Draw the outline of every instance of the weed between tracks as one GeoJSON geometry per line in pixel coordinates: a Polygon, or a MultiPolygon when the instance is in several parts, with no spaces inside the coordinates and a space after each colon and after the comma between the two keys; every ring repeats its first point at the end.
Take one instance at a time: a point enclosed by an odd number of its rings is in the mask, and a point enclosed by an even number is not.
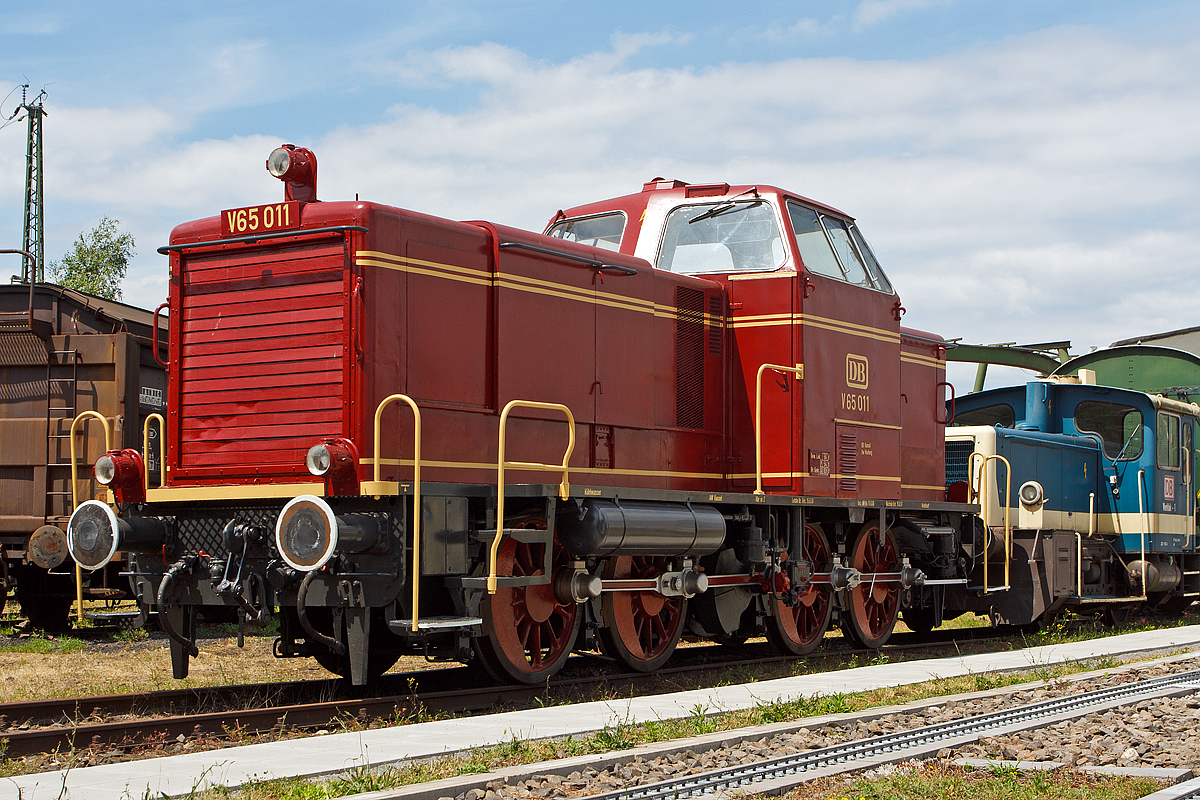
{"type": "Polygon", "coordinates": [[[944,761],[932,760],[914,764],[907,763],[857,776],[836,777],[812,782],[789,793],[784,800],[923,800],[942,797],[946,800],[1099,800],[1134,800],[1158,790],[1160,786],[1149,779],[1093,775],[1077,771],[1034,772],[974,770],[954,766],[944,761]]]}
{"type": "MultiPolygon", "coordinates": [[[[729,730],[847,712],[1058,677],[1117,665],[1115,659],[1108,658],[991,676],[970,675],[851,694],[822,695],[761,703],[750,709],[718,713],[698,704],[687,717],[641,723],[617,722],[593,734],[554,740],[527,740],[514,738],[494,746],[477,748],[458,755],[372,768],[363,754],[363,765],[331,779],[278,779],[255,781],[239,788],[215,787],[196,794],[197,800],[313,800],[393,788],[452,777],[489,772],[504,767],[570,757],[607,753],[652,743],[729,730]]],[[[851,800],[905,800],[930,797],[968,798],[978,800],[1099,798],[1117,800],[1140,797],[1155,788],[1151,782],[1077,775],[1051,780],[1039,789],[1044,778],[1028,779],[1020,775],[1000,775],[991,780],[945,765],[929,775],[903,773],[829,785],[837,787],[817,794],[794,793],[788,797],[851,800]],[[1069,793],[1072,786],[1087,787],[1087,793],[1069,793]]]]}

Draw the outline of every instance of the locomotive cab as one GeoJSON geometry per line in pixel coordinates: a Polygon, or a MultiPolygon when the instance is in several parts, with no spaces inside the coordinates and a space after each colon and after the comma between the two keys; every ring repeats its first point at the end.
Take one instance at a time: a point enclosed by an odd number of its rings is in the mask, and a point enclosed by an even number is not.
{"type": "Polygon", "coordinates": [[[854,220],[841,211],[774,187],[686,183],[658,178],[646,183],[640,193],[558,212],[548,225],[546,235],[639,256],[661,270],[706,278],[722,285],[724,303],[695,313],[725,314],[730,343],[726,464],[734,488],[753,487],[755,412],[760,413],[765,437],[761,449],[761,489],[822,496],[942,499],[943,450],[938,444],[945,391],[945,343],[941,337],[900,327],[903,306],[854,220]],[[762,364],[786,365],[792,369],[759,376],[762,364]]]}

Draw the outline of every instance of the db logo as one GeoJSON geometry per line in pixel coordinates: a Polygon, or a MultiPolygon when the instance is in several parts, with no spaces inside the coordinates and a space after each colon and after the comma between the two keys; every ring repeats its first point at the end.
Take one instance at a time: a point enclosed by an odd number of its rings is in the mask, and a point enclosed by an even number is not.
{"type": "Polygon", "coordinates": [[[848,354],[846,358],[846,382],[849,387],[864,389],[868,389],[868,361],[866,357],[852,354],[848,354]]]}
{"type": "Polygon", "coordinates": [[[1166,475],[1164,478],[1164,500],[1171,501],[1175,500],[1175,482],[1174,477],[1170,475],[1166,475]]]}

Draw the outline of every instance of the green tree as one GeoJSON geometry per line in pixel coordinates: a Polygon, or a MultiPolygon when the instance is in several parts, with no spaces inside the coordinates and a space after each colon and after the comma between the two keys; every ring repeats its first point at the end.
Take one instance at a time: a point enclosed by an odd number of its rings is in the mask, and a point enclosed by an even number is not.
{"type": "Polygon", "coordinates": [[[118,231],[119,220],[103,217],[90,233],[81,233],[68,253],[59,261],[51,262],[50,268],[51,278],[61,286],[74,289],[111,300],[121,300],[123,295],[121,285],[135,248],[135,240],[131,234],[118,231]]]}

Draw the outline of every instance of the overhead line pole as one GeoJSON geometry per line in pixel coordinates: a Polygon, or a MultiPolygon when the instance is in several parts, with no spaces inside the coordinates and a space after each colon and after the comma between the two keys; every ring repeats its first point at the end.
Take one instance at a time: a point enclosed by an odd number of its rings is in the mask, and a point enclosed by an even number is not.
{"type": "Polygon", "coordinates": [[[18,110],[26,113],[27,123],[27,148],[25,188],[25,211],[22,249],[34,255],[33,263],[26,264],[22,274],[22,283],[45,282],[44,243],[43,162],[42,129],[42,118],[46,115],[42,103],[45,93],[43,89],[31,103],[26,100],[27,85],[22,88],[22,102],[18,110]]]}

